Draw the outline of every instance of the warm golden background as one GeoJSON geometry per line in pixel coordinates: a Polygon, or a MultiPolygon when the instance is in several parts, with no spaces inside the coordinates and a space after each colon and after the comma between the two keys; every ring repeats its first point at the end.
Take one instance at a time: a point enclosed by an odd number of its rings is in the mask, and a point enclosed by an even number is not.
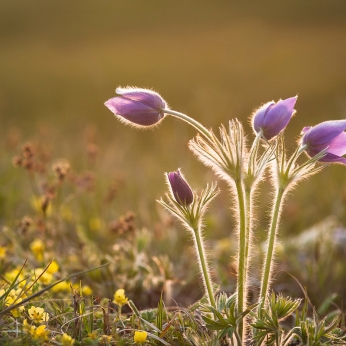
{"type": "MultiPolygon", "coordinates": [[[[216,178],[187,150],[187,141],[196,134],[193,129],[173,118],[168,118],[154,131],[137,131],[118,122],[102,103],[114,96],[116,87],[129,85],[152,88],[160,93],[173,109],[186,113],[214,129],[221,123],[237,116],[244,124],[251,140],[252,135],[247,118],[260,103],[298,95],[297,112],[285,133],[291,151],[302,127],[326,120],[346,118],[346,2],[342,0],[316,1],[312,0],[272,1],[170,1],[70,0],[1,1],[0,5],[0,111],[2,140],[18,136],[19,146],[29,140],[43,142],[54,158],[66,158],[74,169],[93,169],[102,177],[101,186],[106,186],[115,173],[123,182],[111,214],[115,217],[131,209],[137,215],[137,226],[151,228],[163,218],[163,211],[154,201],[165,193],[163,173],[181,167],[191,185],[198,190],[216,178]],[[96,164],[90,168],[86,148],[89,140],[99,148],[96,164]]],[[[300,234],[305,229],[331,215],[335,216],[340,227],[346,220],[346,167],[333,166],[300,185],[288,199],[283,218],[281,234],[284,239],[300,234]]],[[[1,204],[3,208],[1,224],[6,224],[5,216],[11,214],[13,219],[21,217],[26,208],[21,204],[9,204],[10,186],[15,186],[19,201],[31,187],[21,174],[11,168],[2,169],[1,204]]],[[[229,208],[226,186],[220,182],[223,193],[212,207],[207,236],[213,240],[227,238],[234,224],[229,208]]],[[[258,238],[263,239],[267,220],[264,208],[272,202],[265,183],[262,187],[263,197],[259,197],[258,238]]],[[[337,258],[342,260],[346,247],[344,243],[337,258]]],[[[9,163],[14,154],[2,150],[9,163]]],[[[288,257],[285,269],[292,271],[288,257]]],[[[291,279],[286,279],[299,291],[291,279]]],[[[167,249],[156,249],[157,254],[167,249]]],[[[177,232],[183,232],[177,224],[177,232]]],[[[181,248],[175,255],[180,256],[181,248]]]]}

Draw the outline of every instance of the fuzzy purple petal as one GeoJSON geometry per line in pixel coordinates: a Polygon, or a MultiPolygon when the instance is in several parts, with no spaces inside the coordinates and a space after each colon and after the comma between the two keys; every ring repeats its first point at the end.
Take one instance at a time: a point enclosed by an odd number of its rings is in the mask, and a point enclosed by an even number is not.
{"type": "Polygon", "coordinates": [[[266,112],[275,105],[275,104],[274,100],[263,105],[258,109],[254,112],[253,119],[253,128],[256,133],[259,133],[263,124],[266,112]]]}
{"type": "Polygon", "coordinates": [[[333,121],[329,121],[323,122],[313,127],[307,132],[305,134],[302,139],[302,145],[306,144],[313,149],[321,151],[322,150],[330,145],[332,141],[346,129],[346,120],[337,120],[333,121]]]}
{"type": "Polygon", "coordinates": [[[309,131],[312,127],[310,126],[306,126],[308,127],[304,127],[301,132],[300,134],[302,135],[309,131]]]}
{"type": "Polygon", "coordinates": [[[341,134],[334,138],[328,147],[328,153],[330,153],[338,156],[342,156],[346,154],[346,133],[344,132],[341,133],[341,134]]]}
{"type": "Polygon", "coordinates": [[[120,87],[115,90],[117,94],[130,99],[134,101],[139,101],[159,111],[163,109],[167,108],[167,104],[161,96],[157,93],[151,90],[138,88],[120,88],[120,87]]]}
{"type": "Polygon", "coordinates": [[[132,123],[144,126],[149,126],[153,125],[157,123],[162,119],[164,115],[162,111],[161,112],[141,102],[131,100],[125,97],[120,96],[110,99],[105,102],[106,107],[110,109],[114,114],[124,118],[128,121],[132,123]]]}
{"type": "Polygon", "coordinates": [[[288,124],[292,117],[295,112],[294,107],[298,97],[293,97],[287,99],[278,101],[265,115],[262,127],[265,138],[269,140],[279,134],[288,124]]]}

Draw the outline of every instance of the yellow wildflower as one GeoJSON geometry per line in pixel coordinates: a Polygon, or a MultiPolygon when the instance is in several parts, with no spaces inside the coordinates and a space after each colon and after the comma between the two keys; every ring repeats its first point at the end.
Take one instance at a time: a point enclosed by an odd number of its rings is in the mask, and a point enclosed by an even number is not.
{"type": "Polygon", "coordinates": [[[53,278],[52,274],[48,273],[48,272],[41,268],[37,268],[34,273],[35,273],[34,279],[35,278],[39,278],[38,281],[43,284],[45,285],[49,285],[52,282],[53,278]]]}
{"type": "Polygon", "coordinates": [[[17,277],[17,282],[19,282],[23,280],[24,278],[22,270],[20,273],[20,269],[16,268],[11,271],[5,273],[5,277],[8,281],[12,283],[14,281],[18,274],[19,274],[18,279],[17,277]]]}
{"type": "Polygon", "coordinates": [[[33,329],[33,332],[31,333],[32,337],[34,340],[43,341],[47,340],[48,338],[49,331],[47,330],[45,325],[42,325],[38,327],[33,329]]]}
{"type": "Polygon", "coordinates": [[[114,303],[121,307],[122,306],[128,303],[128,299],[125,295],[125,290],[123,289],[119,289],[115,292],[114,299],[114,303]]]}
{"type": "Polygon", "coordinates": [[[46,322],[49,320],[49,314],[46,312],[45,312],[43,308],[37,307],[32,306],[28,311],[29,316],[35,323],[39,323],[46,322]]]}
{"type": "Polygon", "coordinates": [[[6,256],[7,248],[2,246],[0,246],[0,260],[4,259],[6,256]]]}
{"type": "MultiPolygon", "coordinates": [[[[11,290],[7,296],[5,300],[5,305],[7,306],[11,306],[21,302],[22,300],[22,298],[18,298],[16,294],[16,290],[11,290]]],[[[21,312],[24,310],[24,306],[20,306],[10,311],[13,317],[17,318],[21,316],[21,312]]],[[[0,296],[4,295],[6,290],[2,289],[0,291],[0,296]]]]}
{"type": "Polygon", "coordinates": [[[82,292],[84,296],[87,296],[92,294],[93,292],[93,290],[89,287],[91,286],[86,285],[84,286],[82,286],[82,292]]]}
{"type": "Polygon", "coordinates": [[[43,256],[45,248],[45,244],[40,239],[36,239],[30,244],[30,248],[35,257],[37,261],[41,262],[43,260],[43,256]]]}
{"type": "Polygon", "coordinates": [[[22,297],[23,292],[21,288],[17,288],[19,289],[13,289],[9,292],[9,296],[10,295],[13,297],[18,297],[18,296],[22,297]]]}
{"type": "MultiPolygon", "coordinates": [[[[25,309],[24,308],[23,306],[20,306],[16,308],[11,310],[12,311],[10,311],[13,317],[18,318],[21,316],[21,312],[25,309]]],[[[19,302],[22,300],[22,299],[21,298],[16,301],[19,302]]]]}
{"type": "Polygon", "coordinates": [[[47,273],[52,274],[56,273],[59,269],[59,266],[57,262],[53,260],[47,269],[47,273]]]}
{"type": "Polygon", "coordinates": [[[147,336],[147,332],[143,331],[135,331],[134,338],[134,342],[138,343],[142,343],[146,342],[147,336]]]}
{"type": "Polygon", "coordinates": [[[74,344],[75,340],[70,336],[65,333],[61,336],[60,341],[63,346],[72,346],[74,344]]]}
{"type": "Polygon", "coordinates": [[[37,328],[34,326],[32,326],[28,324],[27,319],[24,319],[23,324],[23,331],[28,334],[32,335],[34,331],[37,328]]]}
{"type": "Polygon", "coordinates": [[[53,287],[52,288],[51,290],[54,292],[69,292],[70,290],[70,283],[66,281],[63,281],[57,284],[53,287]]]}
{"type": "Polygon", "coordinates": [[[76,282],[72,284],[73,291],[74,290],[78,292],[80,291],[81,287],[81,282],[76,282]]]}

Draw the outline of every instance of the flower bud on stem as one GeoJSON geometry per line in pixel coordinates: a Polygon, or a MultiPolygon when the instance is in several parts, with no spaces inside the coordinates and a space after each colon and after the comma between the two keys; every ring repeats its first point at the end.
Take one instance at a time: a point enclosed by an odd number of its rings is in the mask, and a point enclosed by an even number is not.
{"type": "Polygon", "coordinates": [[[206,294],[208,298],[209,304],[216,308],[216,304],[213,291],[212,282],[210,276],[202,233],[202,226],[203,216],[209,203],[220,191],[216,189],[216,185],[208,186],[199,196],[195,196],[191,189],[179,170],[177,171],[166,174],[166,179],[170,188],[170,193],[167,195],[168,203],[161,199],[162,200],[157,201],[182,222],[186,229],[192,233],[195,245],[196,252],[202,279],[206,294]]]}

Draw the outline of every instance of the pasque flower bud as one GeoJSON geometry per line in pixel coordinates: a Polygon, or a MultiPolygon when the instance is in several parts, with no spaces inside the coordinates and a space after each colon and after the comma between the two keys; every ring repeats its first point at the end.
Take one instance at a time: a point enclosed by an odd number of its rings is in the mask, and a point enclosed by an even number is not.
{"type": "Polygon", "coordinates": [[[280,100],[276,103],[272,101],[265,104],[255,111],[253,115],[252,121],[253,129],[257,135],[262,130],[262,135],[267,141],[278,135],[281,131],[285,129],[295,112],[294,108],[297,98],[297,96],[283,100],[280,100]]]}
{"type": "Polygon", "coordinates": [[[119,96],[112,98],[105,102],[105,106],[113,112],[118,118],[120,120],[128,124],[144,128],[153,126],[159,123],[165,117],[164,111],[168,106],[164,99],[156,92],[146,89],[134,88],[128,87],[126,88],[117,88],[116,92],[119,96]]]}
{"type": "Polygon", "coordinates": [[[346,159],[341,156],[346,155],[346,133],[344,132],[346,129],[346,120],[332,120],[323,122],[313,127],[304,127],[302,131],[303,136],[301,140],[301,146],[311,158],[326,148],[326,155],[322,157],[319,161],[324,162],[332,162],[346,164],[346,159]]]}
{"type": "Polygon", "coordinates": [[[180,204],[185,206],[190,205],[193,201],[193,197],[194,199],[193,193],[190,187],[186,181],[184,179],[181,174],[179,170],[178,170],[174,172],[167,173],[167,178],[170,185],[172,194],[173,194],[175,200],[180,204]]]}

